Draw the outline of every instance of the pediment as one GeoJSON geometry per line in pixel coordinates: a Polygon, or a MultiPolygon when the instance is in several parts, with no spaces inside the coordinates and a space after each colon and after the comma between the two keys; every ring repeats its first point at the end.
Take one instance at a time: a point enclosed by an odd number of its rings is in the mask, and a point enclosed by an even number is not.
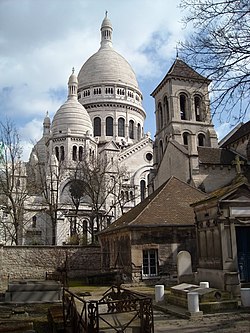
{"type": "Polygon", "coordinates": [[[239,187],[232,192],[224,195],[222,199],[221,197],[221,201],[229,201],[246,202],[250,202],[250,190],[248,186],[244,184],[239,187]]]}
{"type": "Polygon", "coordinates": [[[111,141],[109,142],[103,146],[102,151],[106,150],[113,151],[120,151],[119,147],[118,146],[114,141],[111,141]]]}

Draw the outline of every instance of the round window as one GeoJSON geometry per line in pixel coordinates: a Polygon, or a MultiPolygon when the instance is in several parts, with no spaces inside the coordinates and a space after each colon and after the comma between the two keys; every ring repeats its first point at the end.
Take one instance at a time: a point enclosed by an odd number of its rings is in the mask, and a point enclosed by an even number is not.
{"type": "Polygon", "coordinates": [[[146,155],[146,159],[149,161],[151,161],[153,157],[152,153],[147,153],[146,155]]]}

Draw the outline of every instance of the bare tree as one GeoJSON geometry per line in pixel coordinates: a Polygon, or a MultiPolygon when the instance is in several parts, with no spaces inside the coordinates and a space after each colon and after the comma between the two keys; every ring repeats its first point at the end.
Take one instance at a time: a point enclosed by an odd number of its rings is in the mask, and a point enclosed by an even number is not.
{"type": "Polygon", "coordinates": [[[57,233],[56,235],[57,228],[59,211],[61,210],[60,197],[60,186],[64,172],[64,161],[58,161],[56,157],[52,155],[50,161],[44,161],[41,154],[35,145],[32,153],[36,158],[36,162],[30,165],[29,166],[28,171],[29,169],[28,186],[29,193],[37,195],[41,195],[44,200],[41,209],[46,211],[47,215],[50,217],[52,229],[52,245],[56,245],[57,241],[57,233]]]}
{"type": "Polygon", "coordinates": [[[85,158],[77,164],[75,169],[72,171],[70,187],[70,192],[73,203],[75,207],[75,215],[77,215],[80,204],[85,201],[90,205],[89,220],[89,230],[92,240],[92,244],[95,240],[95,232],[99,231],[105,227],[107,223],[107,219],[110,219],[110,212],[120,203],[121,206],[121,189],[124,178],[127,172],[125,168],[119,166],[114,162],[109,162],[106,158],[98,156],[90,161],[88,158],[85,158]]]}
{"type": "Polygon", "coordinates": [[[5,123],[0,121],[0,142],[1,146],[0,159],[0,204],[3,214],[1,220],[1,228],[6,242],[17,245],[22,243],[22,238],[24,223],[24,211],[25,201],[27,197],[25,167],[21,160],[22,148],[20,144],[20,139],[14,124],[7,120],[5,123]]]}
{"type": "Polygon", "coordinates": [[[250,24],[250,5],[249,0],[183,0],[180,6],[188,13],[184,20],[185,24],[193,24],[195,31],[187,41],[182,44],[184,59],[202,74],[213,80],[210,88],[213,96],[211,105],[213,109],[213,113],[217,113],[220,119],[226,113],[228,121],[238,121],[243,119],[249,110],[250,102],[250,40],[249,36],[250,24]]]}

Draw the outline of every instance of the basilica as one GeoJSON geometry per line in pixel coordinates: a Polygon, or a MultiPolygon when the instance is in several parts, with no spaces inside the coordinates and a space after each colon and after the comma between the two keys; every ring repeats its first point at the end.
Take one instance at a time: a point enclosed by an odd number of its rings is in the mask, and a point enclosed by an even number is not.
{"type": "Polygon", "coordinates": [[[113,26],[106,14],[101,26],[101,44],[99,50],[85,62],[77,75],[73,70],[68,81],[68,97],[66,101],[57,111],[51,120],[47,114],[43,123],[43,135],[33,148],[28,164],[29,176],[33,175],[34,184],[42,183],[42,189],[31,196],[28,207],[31,222],[24,237],[26,244],[64,244],[72,241],[72,237],[76,234],[85,234],[84,240],[88,242],[89,234],[101,229],[137,204],[147,196],[148,176],[153,165],[153,143],[149,133],[144,133],[144,123],[146,115],[142,105],[143,96],[138,85],[135,73],[129,63],[118,53],[114,49],[112,43],[113,26]],[[90,220],[93,213],[93,199],[90,194],[81,198],[77,210],[78,219],[76,223],[70,195],[72,180],[72,172],[87,160],[91,166],[94,160],[101,160],[100,164],[107,164],[107,173],[115,184],[111,190],[107,180],[105,184],[107,193],[104,201],[98,205],[98,219],[102,221],[101,227],[92,221],[90,226],[90,220]],[[71,226],[74,219],[74,227],[71,226]]]}

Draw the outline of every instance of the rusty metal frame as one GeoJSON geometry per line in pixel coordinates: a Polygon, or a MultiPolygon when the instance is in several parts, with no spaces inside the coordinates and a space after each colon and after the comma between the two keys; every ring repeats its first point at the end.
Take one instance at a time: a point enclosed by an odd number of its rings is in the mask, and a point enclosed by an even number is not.
{"type": "Polygon", "coordinates": [[[131,323],[137,319],[140,321],[140,333],[154,333],[152,298],[146,296],[129,290],[114,286],[106,291],[101,299],[97,301],[93,300],[86,301],[64,288],[63,295],[64,328],[71,328],[74,333],[99,333],[99,324],[101,321],[105,322],[108,326],[114,330],[114,332],[125,333],[127,328],[129,328],[131,323]],[[125,324],[119,323],[119,328],[115,327],[106,317],[106,315],[112,315],[113,320],[118,323],[117,315],[126,312],[131,314],[131,319],[125,324]],[[82,306],[81,312],[79,313],[76,306],[76,301],[81,302],[82,306]],[[98,311],[103,306],[108,309],[104,312],[98,311]]]}

